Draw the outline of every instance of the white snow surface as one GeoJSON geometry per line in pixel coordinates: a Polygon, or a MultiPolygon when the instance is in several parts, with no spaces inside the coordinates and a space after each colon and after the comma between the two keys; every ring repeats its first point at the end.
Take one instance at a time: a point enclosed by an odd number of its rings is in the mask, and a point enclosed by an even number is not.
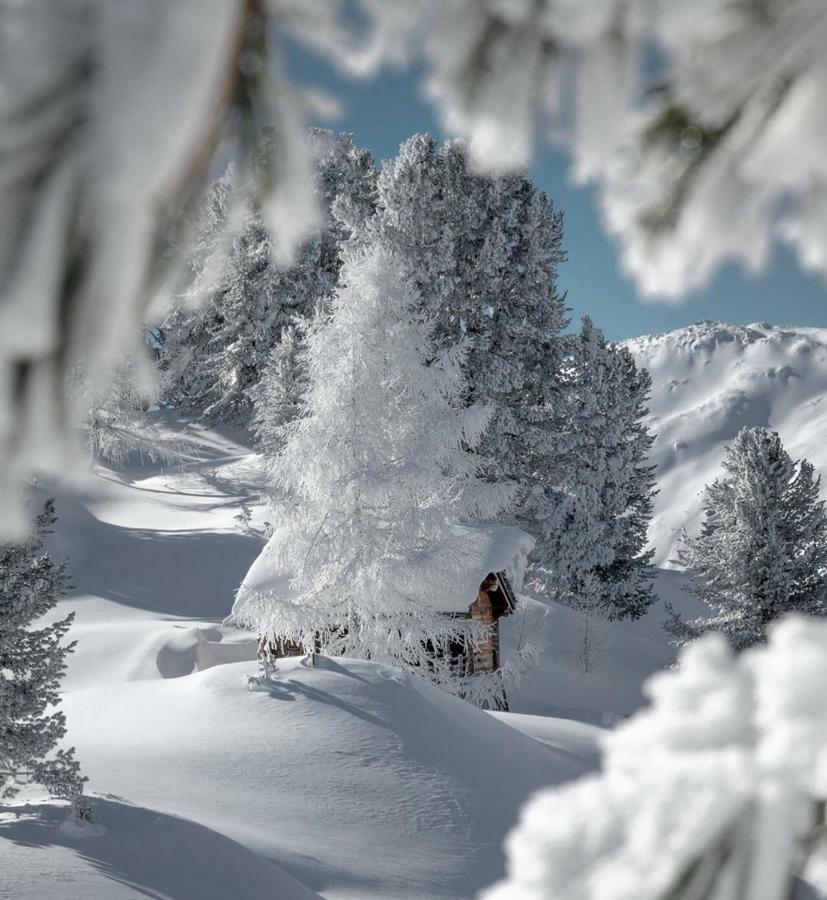
{"type": "Polygon", "coordinates": [[[778,431],[785,446],[794,458],[807,457],[821,473],[827,470],[827,329],[759,324],[740,326],[705,321],[661,335],[651,335],[624,342],[640,366],[647,368],[653,379],[650,424],[656,435],[653,451],[659,489],[650,534],[657,565],[670,567],[684,523],[692,532],[700,522],[700,503],[703,487],[718,475],[725,448],[743,426],[766,426],[778,431]]]}

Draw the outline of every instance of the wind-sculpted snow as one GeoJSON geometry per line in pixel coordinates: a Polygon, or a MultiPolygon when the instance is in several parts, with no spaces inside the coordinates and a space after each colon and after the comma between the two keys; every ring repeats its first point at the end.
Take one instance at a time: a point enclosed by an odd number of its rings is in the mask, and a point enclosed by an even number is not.
{"type": "Polygon", "coordinates": [[[244,844],[326,897],[468,897],[503,874],[502,839],[528,796],[540,788],[581,774],[593,765],[593,759],[540,744],[475,708],[391,667],[319,656],[319,667],[309,668],[305,659],[280,660],[274,677],[251,692],[245,681],[258,670],[255,662],[223,665],[183,678],[139,682],[73,691],[65,699],[70,735],[89,773],[91,791],[112,791],[138,804],[187,818],[244,844]]]}
{"type": "Polygon", "coordinates": [[[656,435],[651,457],[656,464],[659,493],[654,500],[654,516],[649,534],[656,551],[655,564],[668,565],[673,559],[683,524],[693,531],[699,523],[701,490],[719,473],[725,447],[743,426],[766,426],[778,431],[791,456],[808,458],[819,473],[827,470],[827,329],[798,328],[756,324],[742,327],[707,321],[662,335],[647,336],[625,342],[639,365],[649,370],[653,380],[650,424],[656,435]]]}
{"type": "Polygon", "coordinates": [[[0,896],[24,900],[127,900],[138,897],[217,900],[276,897],[280,900],[311,900],[320,896],[250,850],[217,831],[179,817],[136,806],[114,796],[95,798],[96,824],[67,829],[64,810],[52,804],[34,804],[0,813],[0,896]]]}

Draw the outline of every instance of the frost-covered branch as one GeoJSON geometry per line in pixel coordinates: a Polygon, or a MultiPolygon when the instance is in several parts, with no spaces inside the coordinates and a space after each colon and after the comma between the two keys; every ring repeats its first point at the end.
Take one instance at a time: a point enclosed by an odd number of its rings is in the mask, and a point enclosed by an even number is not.
{"type": "Polygon", "coordinates": [[[194,458],[186,442],[163,433],[151,416],[149,409],[155,402],[154,392],[140,390],[134,372],[134,364],[131,359],[126,359],[116,368],[111,385],[99,396],[91,387],[88,377],[79,368],[74,374],[71,388],[73,401],[81,404],[84,411],[83,428],[89,453],[92,458],[120,465],[132,459],[142,463],[147,462],[177,464],[194,458]]]}

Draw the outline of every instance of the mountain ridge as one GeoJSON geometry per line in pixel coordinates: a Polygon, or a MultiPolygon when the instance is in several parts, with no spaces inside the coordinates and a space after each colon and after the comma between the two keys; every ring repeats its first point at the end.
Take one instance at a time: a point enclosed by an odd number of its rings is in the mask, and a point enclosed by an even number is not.
{"type": "Polygon", "coordinates": [[[663,334],[649,334],[620,342],[652,376],[653,384],[648,423],[655,435],[651,459],[657,464],[658,492],[650,534],[657,565],[671,567],[683,526],[691,532],[699,525],[702,488],[718,475],[726,446],[743,426],[763,426],[777,430],[793,458],[807,457],[822,474],[827,472],[827,328],[770,324],[765,322],[741,325],[704,320],[663,334]]]}

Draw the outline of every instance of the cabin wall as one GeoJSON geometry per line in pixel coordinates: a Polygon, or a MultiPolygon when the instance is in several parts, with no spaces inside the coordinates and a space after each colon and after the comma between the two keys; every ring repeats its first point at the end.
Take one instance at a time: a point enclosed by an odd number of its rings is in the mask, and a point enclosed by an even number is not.
{"type": "Polygon", "coordinates": [[[496,671],[499,667],[499,660],[500,656],[498,616],[488,592],[481,591],[470,608],[471,618],[489,627],[492,631],[489,639],[481,643],[472,653],[472,664],[473,672],[478,673],[482,672],[489,673],[496,671]]]}

